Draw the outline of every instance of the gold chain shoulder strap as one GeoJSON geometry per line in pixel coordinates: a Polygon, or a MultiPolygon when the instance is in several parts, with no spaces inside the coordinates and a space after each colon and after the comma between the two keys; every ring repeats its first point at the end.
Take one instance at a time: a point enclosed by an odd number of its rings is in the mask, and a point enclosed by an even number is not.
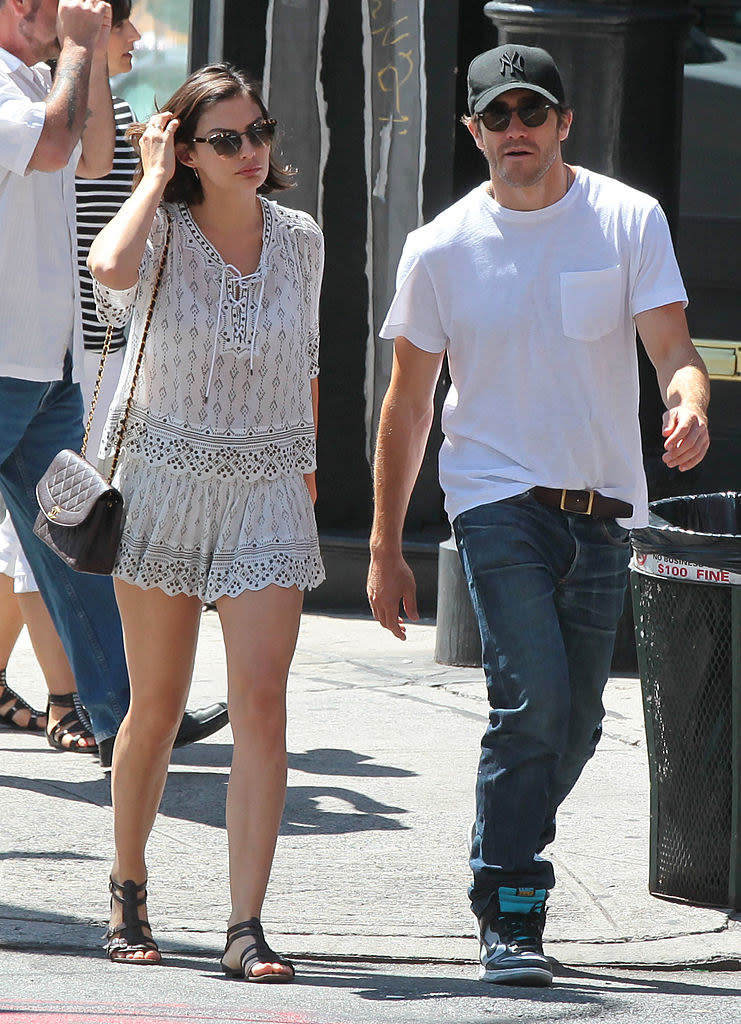
{"type": "MultiPolygon", "coordinates": [[[[139,373],[143,359],[144,348],[168,253],[171,235],[171,219],[169,213],[165,211],[167,219],[167,232],[156,278],[139,345],[139,349],[125,408],[118,428],[112,461],[108,477],[109,484],[112,480],[116,467],[139,373]]],[[[106,334],[95,386],[80,454],[84,459],[90,431],[99,394],[106,358],[110,349],[113,327],[109,325],[106,334]]]]}

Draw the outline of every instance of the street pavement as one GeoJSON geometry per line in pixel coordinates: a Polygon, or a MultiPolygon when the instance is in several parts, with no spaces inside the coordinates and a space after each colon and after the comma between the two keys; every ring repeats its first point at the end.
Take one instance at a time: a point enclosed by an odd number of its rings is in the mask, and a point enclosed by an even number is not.
{"type": "MultiPolygon", "coordinates": [[[[472,817],[476,762],[487,709],[481,670],[443,666],[434,662],[434,625],[413,623],[403,644],[367,617],[310,613],[304,617],[289,684],[289,780],[287,801],[263,918],[269,941],[302,964],[408,964],[416,970],[435,965],[473,977],[477,950],[467,896],[466,836],[472,817]]],[[[689,968],[741,969],[741,915],[722,908],[697,907],[652,896],[647,890],[649,807],[648,771],[638,679],[612,678],[606,690],[604,736],[596,754],[560,812],[558,837],[550,850],[558,880],[549,904],[545,951],[560,963],[556,975],[599,968],[674,970],[689,968]]],[[[113,830],[109,782],[92,756],[55,752],[40,738],[4,728],[0,732],[0,945],[8,954],[57,953],[101,958],[113,830]]],[[[231,749],[230,729],[175,752],[163,802],[149,845],[149,916],[165,959],[219,957],[229,908],[224,802],[231,749]]],[[[189,707],[196,707],[225,697],[225,665],[218,616],[205,610],[189,707]]],[[[24,632],[9,664],[8,681],[39,707],[45,702],[43,680],[24,632]]]]}

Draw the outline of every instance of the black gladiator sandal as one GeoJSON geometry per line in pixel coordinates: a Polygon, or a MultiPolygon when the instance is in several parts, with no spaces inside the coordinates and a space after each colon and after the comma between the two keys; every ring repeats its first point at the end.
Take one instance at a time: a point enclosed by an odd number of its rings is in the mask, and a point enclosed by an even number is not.
{"type": "Polygon", "coordinates": [[[233,942],[248,935],[254,941],[245,947],[241,955],[239,968],[232,968],[225,964],[222,956],[221,964],[222,970],[228,977],[239,978],[256,983],[283,983],[292,982],[295,977],[295,969],[292,962],[275,953],[267,944],[259,918],[255,917],[229,927],[227,933],[225,955],[233,942]],[[270,973],[262,975],[253,975],[252,970],[257,963],[276,963],[290,968],[291,974],[277,973],[270,973]]]}
{"type": "Polygon", "coordinates": [[[160,955],[156,960],[143,957],[130,959],[126,954],[140,952],[156,951],[159,955],[159,948],[151,936],[151,929],[148,922],[138,917],[138,908],[145,904],[147,896],[146,883],[138,885],[131,879],[120,884],[111,877],[109,881],[109,889],[111,893],[111,909],[115,900],[123,909],[123,920],[120,924],[108,928],[105,936],[107,940],[105,947],[108,958],[115,963],[142,965],[161,965],[160,955]],[[144,927],[149,931],[149,938],[144,932],[144,927]]]}
{"type": "Polygon", "coordinates": [[[97,743],[86,745],[80,742],[87,739],[94,739],[94,735],[82,720],[78,712],[75,700],[76,694],[71,692],[66,694],[48,694],[47,715],[51,706],[62,707],[70,709],[57,724],[50,728],[48,722],[46,733],[48,743],[51,747],[64,751],[95,754],[99,753],[97,743]],[[69,736],[69,744],[62,742],[69,736]]]}
{"type": "Polygon", "coordinates": [[[0,672],[0,718],[0,724],[19,730],[31,732],[44,732],[45,728],[39,720],[44,716],[44,712],[37,711],[8,685],[6,677],[6,669],[2,668],[0,672]],[[29,711],[28,725],[20,725],[16,718],[21,711],[29,711]]]}

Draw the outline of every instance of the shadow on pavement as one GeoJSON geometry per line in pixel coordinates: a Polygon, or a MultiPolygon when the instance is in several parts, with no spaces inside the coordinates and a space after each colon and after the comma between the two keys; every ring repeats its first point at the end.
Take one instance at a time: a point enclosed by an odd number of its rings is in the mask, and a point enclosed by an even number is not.
{"type": "Polygon", "coordinates": [[[416,777],[418,773],[393,766],[375,764],[370,756],[343,749],[333,748],[319,748],[299,754],[288,754],[289,768],[313,774],[349,777],[407,778],[416,777]]]}
{"type": "Polygon", "coordinates": [[[57,860],[64,861],[71,860],[78,861],[99,862],[105,860],[105,857],[79,853],[75,851],[66,850],[36,851],[7,850],[0,853],[0,861],[7,860],[19,861],[28,860],[57,860]]]}
{"type": "MultiPolygon", "coordinates": [[[[405,808],[386,804],[354,789],[337,786],[303,786],[289,785],[281,830],[282,835],[330,835],[370,831],[393,831],[407,828],[395,817],[407,813],[405,808]]],[[[160,808],[160,814],[185,821],[225,829],[225,804],[228,773],[186,770],[199,767],[228,769],[231,757],[231,745],[201,743],[173,751],[172,765],[176,770],[170,772],[160,808]]],[[[342,749],[320,749],[301,754],[289,755],[289,765],[297,770],[315,774],[365,778],[412,778],[415,773],[392,766],[374,764],[368,755],[342,749]]],[[[62,800],[108,807],[111,803],[109,777],[102,776],[93,780],[67,782],[54,778],[0,777],[0,786],[21,791],[32,792],[62,800]]]]}
{"type": "MultiPolygon", "coordinates": [[[[417,773],[390,765],[376,764],[370,756],[343,748],[319,748],[301,753],[288,753],[288,769],[319,775],[331,775],[345,777],[401,778],[417,777],[417,773]]],[[[173,766],[190,767],[229,768],[232,754],[232,744],[201,742],[177,749],[172,752],[171,762],[173,766]]]]}
{"type": "Polygon", "coordinates": [[[289,786],[281,829],[281,835],[321,834],[325,835],[372,831],[402,830],[409,827],[389,815],[399,815],[407,813],[404,808],[383,804],[362,793],[346,788],[335,787],[289,786]]]}
{"type": "Polygon", "coordinates": [[[83,781],[64,781],[57,778],[28,778],[6,775],[0,778],[0,787],[35,793],[48,797],[70,801],[88,803],[98,806],[110,806],[110,786],[108,778],[101,775],[98,779],[83,781]]]}
{"type": "MultiPolygon", "coordinates": [[[[560,983],[552,988],[528,988],[515,986],[487,985],[475,979],[475,967],[470,965],[471,978],[453,977],[446,973],[447,965],[440,965],[438,975],[419,974],[419,965],[410,965],[410,975],[385,973],[365,965],[341,965],[313,970],[311,965],[302,964],[296,983],[324,988],[339,988],[353,990],[359,998],[372,1002],[412,1003],[435,1000],[468,998],[477,999],[527,999],[528,1003],[548,1004],[568,1002],[581,1005],[590,1004],[600,1009],[603,999],[593,991],[580,991],[569,984],[560,983]]],[[[403,972],[404,966],[400,965],[399,970],[403,972]]]]}
{"type": "MultiPolygon", "coordinates": [[[[328,835],[357,832],[398,830],[407,827],[391,816],[407,813],[404,808],[384,804],[360,792],[344,787],[289,786],[287,794],[281,829],[281,835],[321,834],[328,835]]],[[[159,814],[225,829],[225,807],[227,775],[207,772],[180,772],[169,775],[159,814]]]]}
{"type": "MultiPolygon", "coordinates": [[[[593,969],[571,968],[558,964],[556,975],[559,979],[566,978],[573,982],[583,981],[593,982],[617,981],[619,987],[615,990],[622,994],[632,993],[686,996],[692,995],[713,996],[731,996],[738,999],[741,994],[741,973],[739,973],[739,985],[736,989],[694,984],[691,980],[693,974],[700,973],[698,968],[674,969],[670,975],[666,968],[666,977],[657,977],[649,975],[626,973],[630,968],[601,973],[593,969]],[[687,980],[677,980],[678,975],[687,980]]],[[[713,970],[702,970],[705,977],[712,976],[713,970]]],[[[729,970],[728,965],[724,965],[722,970],[729,970]]]]}
{"type": "MultiPolygon", "coordinates": [[[[592,1005],[596,1010],[615,1000],[616,996],[628,994],[691,996],[729,996],[738,998],[738,989],[695,984],[689,970],[682,976],[688,980],[677,980],[677,974],[665,977],[640,977],[606,969],[604,973],[572,969],[557,965],[556,981],[550,989],[486,984],[475,979],[475,965],[470,966],[471,978],[455,977],[445,973],[450,968],[441,963],[438,974],[430,974],[434,966],[422,965],[425,973],[420,975],[420,964],[409,964],[409,975],[385,973],[382,966],[321,963],[298,961],[299,972],[296,983],[318,987],[354,990],[360,998],[374,1002],[419,1002],[424,1000],[471,998],[509,999],[516,998],[543,1005],[568,1002],[577,1005],[592,1005]],[[604,994],[599,989],[599,985],[605,985],[604,994]]],[[[405,964],[400,964],[397,970],[403,973],[405,964]]]]}

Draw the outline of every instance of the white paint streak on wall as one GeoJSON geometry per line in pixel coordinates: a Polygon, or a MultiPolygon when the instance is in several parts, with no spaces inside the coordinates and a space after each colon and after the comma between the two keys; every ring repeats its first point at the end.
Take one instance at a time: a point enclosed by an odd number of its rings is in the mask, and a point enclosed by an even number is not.
{"type": "Polygon", "coordinates": [[[319,19],[317,37],[318,52],[316,61],[315,84],[315,91],[320,132],[320,156],[317,189],[317,202],[316,207],[318,224],[323,227],[324,175],[330,147],[330,135],[327,120],[327,104],[321,80],[323,44],[328,14],[328,6],[329,0],[320,0],[319,19]]]}
{"type": "Polygon", "coordinates": [[[274,4],[275,0],[269,0],[266,16],[265,26],[266,36],[266,44],[264,68],[263,74],[262,93],[263,99],[269,110],[270,102],[270,89],[272,66],[273,29],[274,25],[274,4]]]}
{"type": "Polygon", "coordinates": [[[209,24],[208,59],[210,63],[215,63],[223,60],[224,26],[224,0],[212,0],[209,6],[209,24]]]}
{"type": "Polygon", "coordinates": [[[373,454],[371,449],[372,427],[375,399],[375,330],[373,236],[373,226],[372,195],[370,186],[372,170],[373,114],[372,89],[372,41],[369,6],[363,2],[362,7],[362,54],[364,77],[364,124],[365,162],[367,189],[366,274],[368,299],[368,328],[366,342],[365,377],[364,385],[365,407],[365,443],[366,457],[371,464],[373,454]]]}
{"type": "Polygon", "coordinates": [[[388,166],[390,157],[394,126],[393,118],[389,118],[379,133],[379,165],[373,190],[373,196],[383,201],[386,199],[386,190],[388,182],[388,166]]]}
{"type": "Polygon", "coordinates": [[[420,106],[421,112],[421,127],[419,143],[418,200],[418,226],[423,224],[423,202],[424,198],[423,179],[426,161],[426,125],[427,111],[426,102],[427,98],[426,77],[425,20],[425,0],[418,0],[420,32],[419,37],[419,58],[418,62],[420,106]]]}

